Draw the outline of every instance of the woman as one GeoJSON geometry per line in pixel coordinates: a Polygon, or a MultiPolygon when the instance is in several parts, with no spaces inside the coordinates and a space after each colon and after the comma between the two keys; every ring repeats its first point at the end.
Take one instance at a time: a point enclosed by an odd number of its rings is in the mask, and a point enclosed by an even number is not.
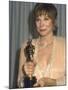
{"type": "Polygon", "coordinates": [[[24,54],[24,49],[26,46],[26,42],[21,49],[20,58],[19,71],[18,80],[18,84],[19,86],[19,81],[24,77],[24,73],[22,71],[22,67],[24,64],[24,70],[27,74],[28,75],[33,74],[33,76],[35,76],[37,80],[37,83],[34,84],[34,86],[46,86],[61,85],[65,85],[65,43],[63,38],[54,36],[54,33],[53,33],[56,27],[56,26],[57,10],[55,6],[53,4],[48,4],[40,3],[36,4],[36,5],[34,9],[34,13],[33,13],[35,25],[37,31],[39,35],[39,38],[35,39],[32,40],[32,44],[35,46],[35,50],[33,60],[35,62],[26,62],[26,58],[24,54]]]}

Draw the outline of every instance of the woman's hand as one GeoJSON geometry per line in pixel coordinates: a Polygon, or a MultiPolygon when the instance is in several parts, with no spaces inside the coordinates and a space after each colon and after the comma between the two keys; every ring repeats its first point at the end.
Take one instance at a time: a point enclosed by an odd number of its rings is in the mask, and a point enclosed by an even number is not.
{"type": "Polygon", "coordinates": [[[24,70],[27,76],[28,75],[30,77],[31,77],[34,71],[35,64],[34,63],[34,62],[29,61],[31,62],[26,62],[24,65],[24,70]]]}
{"type": "Polygon", "coordinates": [[[48,86],[52,86],[56,85],[56,80],[55,79],[47,78],[41,78],[35,85],[34,83],[34,87],[40,86],[41,87],[48,86]]]}

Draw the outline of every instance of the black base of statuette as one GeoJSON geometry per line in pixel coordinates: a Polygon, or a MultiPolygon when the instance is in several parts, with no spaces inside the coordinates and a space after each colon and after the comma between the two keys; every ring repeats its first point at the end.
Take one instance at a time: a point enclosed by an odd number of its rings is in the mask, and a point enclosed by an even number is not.
{"type": "Polygon", "coordinates": [[[37,79],[36,81],[36,77],[33,76],[31,80],[27,75],[25,78],[24,76],[24,88],[29,88],[34,87],[32,86],[36,83],[37,79]]]}

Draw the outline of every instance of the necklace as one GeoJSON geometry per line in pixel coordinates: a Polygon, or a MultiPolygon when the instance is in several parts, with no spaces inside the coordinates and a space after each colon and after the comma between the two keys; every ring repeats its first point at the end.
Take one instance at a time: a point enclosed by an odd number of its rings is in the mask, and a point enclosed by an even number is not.
{"type": "Polygon", "coordinates": [[[49,46],[53,44],[53,40],[48,43],[46,42],[42,43],[39,41],[41,41],[39,37],[38,43],[38,47],[42,49],[43,48],[49,47],[49,46]]]}

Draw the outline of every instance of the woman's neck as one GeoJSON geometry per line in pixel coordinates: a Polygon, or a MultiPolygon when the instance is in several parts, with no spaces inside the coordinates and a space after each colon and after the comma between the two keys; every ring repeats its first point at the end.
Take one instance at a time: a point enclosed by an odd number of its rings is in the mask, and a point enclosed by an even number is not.
{"type": "Polygon", "coordinates": [[[46,36],[40,36],[40,44],[44,45],[45,43],[49,44],[53,42],[53,33],[51,33],[46,36]]]}

